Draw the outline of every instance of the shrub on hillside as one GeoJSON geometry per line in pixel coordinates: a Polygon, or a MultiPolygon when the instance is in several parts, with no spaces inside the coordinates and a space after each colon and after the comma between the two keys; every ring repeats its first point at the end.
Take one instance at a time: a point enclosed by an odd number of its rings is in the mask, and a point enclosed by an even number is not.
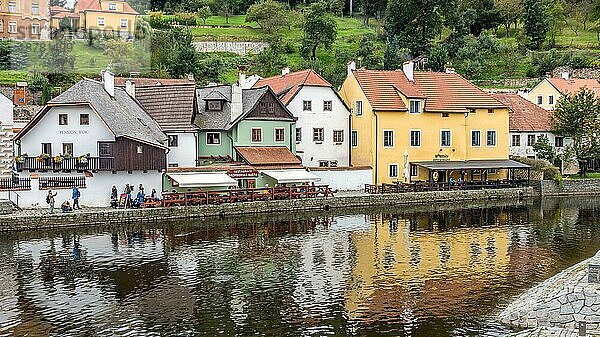
{"type": "Polygon", "coordinates": [[[541,172],[544,180],[553,180],[558,182],[562,181],[562,176],[559,169],[546,160],[536,159],[532,159],[524,157],[515,157],[513,159],[524,164],[531,166],[531,170],[541,172]]]}

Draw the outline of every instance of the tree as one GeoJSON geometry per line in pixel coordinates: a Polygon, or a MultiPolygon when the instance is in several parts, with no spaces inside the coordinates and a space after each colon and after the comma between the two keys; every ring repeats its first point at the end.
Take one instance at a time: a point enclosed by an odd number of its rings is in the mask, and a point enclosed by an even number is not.
{"type": "Polygon", "coordinates": [[[564,19],[566,25],[567,24],[575,34],[577,37],[579,34],[579,29],[587,30],[587,24],[593,16],[594,8],[594,4],[592,0],[565,0],[565,12],[568,17],[572,19],[570,24],[566,19],[566,15],[564,19]]]}
{"type": "Polygon", "coordinates": [[[308,7],[305,16],[303,27],[302,49],[302,53],[304,57],[312,60],[316,60],[316,51],[319,46],[327,48],[331,46],[335,40],[337,33],[337,24],[330,14],[326,14],[323,2],[317,2],[308,7]]]}
{"type": "Polygon", "coordinates": [[[546,12],[547,12],[549,31],[549,45],[551,48],[555,46],[556,42],[556,36],[560,31],[562,22],[566,20],[565,12],[561,0],[553,0],[548,4],[546,12]]]}
{"type": "Polygon", "coordinates": [[[448,51],[445,45],[439,44],[434,47],[430,49],[428,56],[428,61],[427,65],[430,70],[440,72],[444,72],[448,61],[448,51]]]}
{"type": "Polygon", "coordinates": [[[524,0],[524,14],[523,23],[525,34],[528,40],[528,47],[535,50],[539,50],[546,38],[546,35],[549,29],[548,20],[546,9],[542,0],[524,0]]]}
{"type": "Polygon", "coordinates": [[[380,18],[384,16],[388,4],[388,0],[358,0],[359,5],[363,16],[363,22],[365,26],[369,26],[369,19],[372,17],[380,18]]]}
{"type": "Polygon", "coordinates": [[[496,6],[498,10],[499,14],[500,22],[504,25],[506,32],[507,38],[510,34],[510,25],[514,24],[518,21],[521,16],[523,11],[522,4],[521,0],[496,0],[496,6]]]}
{"type": "Polygon", "coordinates": [[[600,101],[591,90],[584,88],[575,94],[563,97],[558,101],[553,114],[553,120],[557,133],[564,136],[570,137],[574,140],[569,147],[567,152],[572,152],[579,162],[581,175],[585,175],[586,168],[586,164],[589,160],[600,156],[600,123],[597,122],[600,117],[600,101]]]}
{"type": "Polygon", "coordinates": [[[65,74],[73,70],[75,61],[75,57],[73,53],[74,42],[71,38],[57,37],[49,43],[44,57],[48,71],[52,73],[65,74]]]}
{"type": "Polygon", "coordinates": [[[209,6],[205,6],[203,7],[198,9],[197,13],[198,17],[202,20],[204,25],[206,25],[206,21],[211,15],[212,17],[212,12],[209,6]]]}
{"type": "Polygon", "coordinates": [[[445,0],[390,0],[388,4],[386,16],[385,32],[388,37],[395,40],[399,48],[407,48],[413,56],[417,56],[426,53],[429,49],[433,40],[442,29],[442,10],[445,5],[445,0]]]}
{"type": "Polygon", "coordinates": [[[215,6],[219,9],[217,11],[221,16],[225,17],[227,25],[229,23],[229,19],[234,13],[238,5],[238,1],[236,0],[219,0],[214,2],[215,6]]]}
{"type": "Polygon", "coordinates": [[[537,139],[533,146],[533,149],[537,155],[538,158],[543,159],[553,164],[554,164],[557,158],[556,152],[550,143],[548,137],[544,135],[540,135],[537,139]]]}
{"type": "Polygon", "coordinates": [[[192,72],[197,78],[199,73],[198,54],[193,46],[191,33],[189,29],[178,28],[174,28],[167,31],[154,31],[151,38],[150,50],[151,56],[150,62],[152,70],[162,72],[167,71],[171,77],[178,78],[186,76],[192,72]]]}
{"type": "Polygon", "coordinates": [[[278,30],[288,25],[287,12],[283,4],[272,0],[262,0],[250,6],[246,14],[246,22],[256,22],[260,27],[262,29],[266,30],[269,34],[273,31],[278,30]]]}
{"type": "Polygon", "coordinates": [[[65,0],[50,0],[49,4],[51,5],[49,6],[57,6],[64,7],[66,5],[67,1],[65,0]]]}

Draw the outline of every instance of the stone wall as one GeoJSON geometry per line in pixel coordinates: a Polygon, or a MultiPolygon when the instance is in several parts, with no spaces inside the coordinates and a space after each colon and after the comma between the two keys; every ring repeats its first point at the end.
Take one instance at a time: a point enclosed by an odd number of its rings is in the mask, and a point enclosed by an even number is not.
{"type": "Polygon", "coordinates": [[[532,188],[511,188],[513,189],[468,191],[445,191],[376,195],[367,195],[306,199],[257,202],[215,205],[145,209],[110,210],[106,209],[82,212],[49,215],[39,212],[27,214],[0,215],[0,231],[20,231],[50,229],[80,226],[118,224],[156,223],[168,220],[232,216],[244,214],[295,212],[302,210],[327,210],[339,208],[362,208],[370,206],[381,206],[422,204],[431,207],[439,203],[461,202],[479,200],[516,200],[534,195],[532,188]]]}
{"type": "Polygon", "coordinates": [[[261,52],[269,46],[269,44],[265,42],[231,42],[209,41],[199,41],[197,42],[193,42],[194,46],[198,52],[229,52],[241,55],[254,54],[261,52]]]}
{"type": "Polygon", "coordinates": [[[558,67],[554,69],[552,73],[552,77],[556,77],[560,78],[563,72],[569,72],[570,77],[577,78],[591,78],[600,79],[600,69],[596,68],[587,68],[573,69],[569,67],[564,66],[558,67]]]}
{"type": "Polygon", "coordinates": [[[546,180],[540,181],[533,181],[532,186],[537,194],[544,196],[583,195],[600,194],[600,179],[575,179],[573,180],[564,180],[559,183],[555,181],[546,180]]]}

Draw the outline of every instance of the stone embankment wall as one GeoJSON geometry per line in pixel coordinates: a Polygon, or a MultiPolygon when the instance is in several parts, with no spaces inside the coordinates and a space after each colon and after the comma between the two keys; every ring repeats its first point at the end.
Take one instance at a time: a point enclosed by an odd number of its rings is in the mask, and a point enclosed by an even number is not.
{"type": "Polygon", "coordinates": [[[230,42],[208,41],[199,41],[197,42],[193,42],[195,49],[199,52],[229,52],[241,55],[254,54],[261,52],[269,46],[269,44],[265,42],[230,42]]]}
{"type": "Polygon", "coordinates": [[[583,195],[587,195],[600,194],[600,179],[579,179],[575,180],[563,180],[562,182],[548,181],[550,180],[536,181],[532,182],[532,185],[536,193],[545,196],[583,195]]]}
{"type": "Polygon", "coordinates": [[[363,208],[371,206],[410,205],[414,204],[433,205],[452,202],[456,203],[480,200],[517,200],[521,198],[533,196],[533,188],[512,188],[499,190],[457,191],[445,191],[376,195],[342,196],[338,197],[272,201],[215,205],[145,209],[110,210],[108,209],[49,215],[38,212],[30,213],[17,213],[10,215],[0,215],[0,231],[20,231],[50,229],[65,227],[85,226],[94,225],[151,223],[169,220],[232,216],[243,214],[294,212],[301,210],[328,210],[338,208],[363,208]]]}

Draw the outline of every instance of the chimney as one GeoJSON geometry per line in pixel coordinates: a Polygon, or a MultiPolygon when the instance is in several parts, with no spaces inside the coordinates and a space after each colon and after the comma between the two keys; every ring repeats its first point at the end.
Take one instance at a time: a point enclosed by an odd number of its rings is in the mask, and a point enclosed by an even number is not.
{"type": "Polygon", "coordinates": [[[133,80],[129,79],[125,81],[125,91],[133,98],[135,98],[135,83],[133,80]]]}
{"type": "Polygon", "coordinates": [[[238,72],[239,76],[238,83],[241,88],[245,88],[246,84],[246,66],[240,65],[238,68],[238,72]]]}
{"type": "Polygon", "coordinates": [[[355,61],[349,61],[347,64],[347,76],[350,76],[355,69],[356,71],[356,65],[355,61]]]}
{"type": "Polygon", "coordinates": [[[561,73],[562,80],[563,79],[568,80],[570,79],[570,75],[568,71],[565,71],[561,73]]]}
{"type": "Polygon", "coordinates": [[[290,68],[288,67],[284,67],[283,69],[282,67],[281,75],[284,76],[290,73],[290,68]]]}
{"type": "Polygon", "coordinates": [[[102,71],[102,80],[104,87],[105,91],[109,94],[110,97],[114,98],[115,94],[114,75],[114,74],[107,69],[102,71]]]}
{"type": "Polygon", "coordinates": [[[231,113],[231,121],[234,121],[238,116],[242,114],[243,109],[242,94],[242,86],[239,84],[233,84],[232,87],[231,113]]]}
{"type": "Polygon", "coordinates": [[[195,82],[194,74],[190,72],[188,75],[188,80],[192,82],[195,82]]]}
{"type": "Polygon", "coordinates": [[[446,68],[445,72],[448,74],[454,74],[455,72],[455,68],[446,68]]]}
{"type": "Polygon", "coordinates": [[[405,75],[410,82],[414,82],[414,62],[412,61],[407,61],[403,63],[403,71],[405,75]]]}

